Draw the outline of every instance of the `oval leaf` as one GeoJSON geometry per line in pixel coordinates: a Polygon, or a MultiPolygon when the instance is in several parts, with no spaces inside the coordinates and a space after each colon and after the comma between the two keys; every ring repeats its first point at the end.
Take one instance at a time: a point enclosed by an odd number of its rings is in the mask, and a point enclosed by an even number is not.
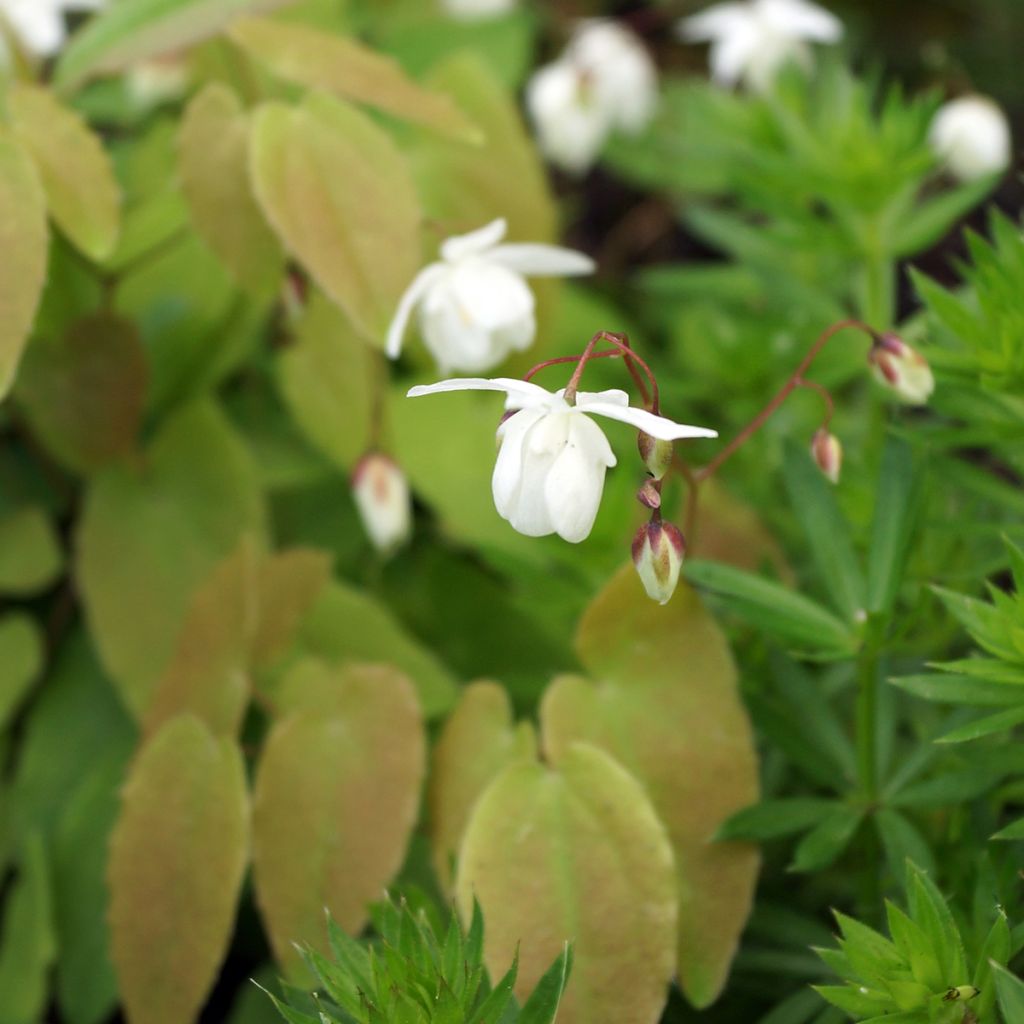
{"type": "Polygon", "coordinates": [[[45,589],[55,581],[63,566],[63,555],[53,522],[41,507],[34,505],[24,505],[0,517],[0,592],[20,596],[29,596],[45,589]]]}
{"type": "Polygon", "coordinates": [[[631,564],[610,582],[585,612],[577,634],[577,651],[595,684],[576,677],[562,677],[547,691],[541,711],[544,751],[558,763],[575,741],[583,740],[607,750],[640,780],[669,832],[674,849],[680,903],[678,965],[682,988],[694,1006],[708,1006],[720,993],[750,908],[759,867],[757,848],[744,843],[711,841],[719,828],[733,813],[758,801],[757,761],[749,720],[737,692],[737,673],[723,635],[691,589],[682,584],[671,602],[662,609],[653,605],[644,593],[631,564]]]}
{"type": "Polygon", "coordinates": [[[111,895],[112,954],[129,1019],[135,1024],[192,1024],[215,979],[229,943],[248,850],[248,803],[242,754],[233,740],[216,739],[199,719],[186,715],[171,720],[144,746],[133,765],[124,789],[121,814],[112,836],[108,876],[111,895]]]}
{"type": "Polygon", "coordinates": [[[110,160],[97,137],[79,114],[60,103],[48,90],[21,82],[9,92],[8,102],[15,133],[35,163],[45,193],[50,215],[73,244],[92,260],[102,260],[113,252],[119,236],[121,195],[110,160]]]}
{"type": "Polygon", "coordinates": [[[294,109],[280,103],[268,103],[255,112],[251,140],[251,165],[257,199],[278,236],[366,337],[381,346],[397,301],[419,267],[419,206],[404,158],[387,135],[354,107],[322,94],[310,94],[303,105],[294,109]]]}
{"type": "Polygon", "coordinates": [[[4,730],[41,668],[43,659],[43,639],[32,617],[22,613],[11,613],[0,618],[0,733],[4,730]]]}
{"type": "Polygon", "coordinates": [[[416,817],[424,768],[425,738],[421,715],[412,684],[401,672],[388,666],[354,666],[338,670],[330,697],[286,717],[273,728],[265,745],[256,780],[254,799],[254,873],[258,901],[278,961],[292,974],[301,965],[292,943],[308,943],[324,951],[327,947],[325,906],[343,929],[356,934],[366,922],[368,904],[377,900],[401,865],[416,817]]]}
{"type": "Polygon", "coordinates": [[[672,852],[665,830],[637,781],[606,753],[580,743],[564,754],[556,771],[536,763],[513,764],[498,776],[480,797],[470,819],[460,853],[456,896],[462,917],[469,922],[475,899],[480,903],[486,923],[485,959],[492,976],[498,978],[519,950],[519,967],[515,993],[522,1001],[570,940],[573,944],[575,965],[558,1016],[560,1024],[649,1024],[658,1021],[673,973],[677,908],[672,852]]]}

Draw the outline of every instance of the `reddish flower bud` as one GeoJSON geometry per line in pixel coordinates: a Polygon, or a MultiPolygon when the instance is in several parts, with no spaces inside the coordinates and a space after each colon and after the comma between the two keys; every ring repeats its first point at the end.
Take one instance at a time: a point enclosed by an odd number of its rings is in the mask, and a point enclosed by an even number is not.
{"type": "Polygon", "coordinates": [[[656,481],[663,479],[671,466],[674,454],[674,442],[658,439],[642,431],[638,434],[638,449],[641,457],[652,478],[656,481]]]}
{"type": "Polygon", "coordinates": [[[676,589],[686,549],[685,539],[679,529],[670,523],[653,520],[639,528],[632,544],[632,557],[639,576],[648,595],[661,604],[667,603],[676,589]]]}
{"type": "Polygon", "coordinates": [[[930,367],[925,357],[894,334],[888,333],[878,337],[869,352],[868,358],[874,375],[878,382],[893,391],[907,404],[918,405],[925,404],[934,389],[934,378],[930,367]]]}
{"type": "Polygon", "coordinates": [[[810,451],[818,467],[828,480],[834,484],[838,483],[841,469],[843,453],[842,446],[837,437],[822,426],[813,436],[810,451]]]}
{"type": "Polygon", "coordinates": [[[637,500],[643,505],[649,509],[654,510],[660,509],[662,499],[660,491],[654,481],[647,480],[637,493],[637,500]]]}

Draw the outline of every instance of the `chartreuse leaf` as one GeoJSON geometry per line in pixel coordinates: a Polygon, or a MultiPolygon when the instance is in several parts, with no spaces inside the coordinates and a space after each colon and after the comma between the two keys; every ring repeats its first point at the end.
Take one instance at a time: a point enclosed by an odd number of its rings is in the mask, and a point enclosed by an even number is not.
{"type": "Polygon", "coordinates": [[[995,985],[999,1008],[1003,1018],[1004,1024],[1024,1024],[1024,981],[1014,975],[1004,966],[997,963],[992,963],[991,968],[992,975],[995,985]]]}
{"type": "Polygon", "coordinates": [[[262,62],[279,77],[304,86],[333,92],[346,99],[371,105],[380,110],[434,129],[444,135],[464,141],[479,142],[480,132],[449,97],[423,88],[408,77],[398,63],[349,37],[331,34],[303,25],[259,18],[244,18],[233,22],[228,31],[229,37],[245,51],[262,62]]]}
{"type": "Polygon", "coordinates": [[[5,253],[3,273],[0,277],[0,400],[9,391],[38,306],[45,278],[48,247],[45,194],[34,164],[10,131],[0,126],[0,251],[5,253]]]}
{"type": "Polygon", "coordinates": [[[275,285],[283,270],[283,252],[256,202],[249,174],[248,153],[250,122],[237,95],[221,82],[209,84],[191,100],[184,114],[179,135],[179,167],[182,189],[187,200],[196,230],[241,285],[259,295],[265,293],[275,285]]]}
{"type": "Polygon", "coordinates": [[[41,668],[43,653],[43,643],[39,630],[31,616],[21,613],[11,613],[0,618],[0,732],[3,731],[41,668]]]}
{"type": "Polygon", "coordinates": [[[412,682],[397,669],[383,665],[336,668],[336,685],[314,705],[290,713],[274,726],[266,742],[257,773],[254,798],[254,864],[257,898],[277,959],[290,975],[300,967],[293,942],[303,942],[323,951],[328,946],[324,910],[326,906],[343,929],[356,933],[367,920],[367,905],[377,898],[401,865],[417,813],[424,770],[425,740],[422,719],[412,682]]]}
{"type": "Polygon", "coordinates": [[[451,885],[452,867],[468,820],[477,799],[494,777],[508,764],[521,759],[534,760],[536,755],[536,740],[530,724],[515,725],[511,703],[505,689],[497,683],[482,680],[465,688],[456,707],[448,717],[433,751],[427,799],[435,870],[446,889],[451,885]]]}
{"type": "Polygon", "coordinates": [[[314,289],[300,319],[294,328],[294,340],[280,355],[277,362],[277,377],[280,390],[293,420],[308,440],[337,466],[349,472],[370,445],[374,390],[377,385],[376,375],[382,371],[376,364],[380,358],[355,331],[339,310],[319,290],[314,289]]]}
{"type": "Polygon", "coordinates": [[[730,816],[718,830],[715,836],[716,840],[735,840],[758,841],[780,837],[803,831],[818,823],[822,817],[835,807],[835,801],[818,798],[794,797],[764,801],[744,809],[730,816]]]}
{"type": "Polygon", "coordinates": [[[53,524],[44,510],[37,505],[24,505],[0,516],[0,592],[18,596],[28,596],[43,590],[54,582],[63,568],[63,557],[53,524]]]}
{"type": "Polygon", "coordinates": [[[368,339],[381,347],[397,302],[419,267],[419,204],[405,159],[387,134],[353,106],[325,94],[311,93],[298,108],[275,102],[265,104],[254,113],[249,154],[256,196],[266,217],[286,248],[304,264],[316,281],[368,339]]]}
{"type": "Polygon", "coordinates": [[[18,876],[5,901],[0,946],[0,1024],[21,1024],[42,1019],[48,1000],[47,976],[57,952],[52,920],[53,906],[44,842],[39,832],[33,832],[25,839],[19,860],[18,876]]]}
{"type": "Polygon", "coordinates": [[[993,839],[1004,840],[1024,840],[1024,818],[1021,818],[997,832],[992,837],[993,839]]]}
{"type": "Polygon", "coordinates": [[[135,1024],[189,1024],[194,1020],[216,977],[231,936],[238,897],[248,856],[249,808],[242,754],[234,740],[216,738],[202,721],[190,714],[168,720],[135,757],[123,791],[121,812],[111,839],[108,873],[113,958],[127,1015],[135,1024]]]}
{"type": "Polygon", "coordinates": [[[72,90],[89,77],[119,71],[148,58],[178,51],[217,34],[232,18],[244,13],[260,13],[285,5],[290,0],[133,0],[129,3],[113,4],[75,35],[60,57],[55,72],[55,81],[62,91],[72,90]]]}
{"type": "Polygon", "coordinates": [[[580,659],[595,683],[576,677],[561,677],[550,687],[542,703],[542,744],[556,765],[574,741],[586,741],[607,750],[640,780],[669,833],[673,847],[680,904],[677,962],[682,988],[694,1006],[708,1006],[720,993],[750,908],[760,861],[756,848],[744,843],[710,841],[728,817],[758,800],[757,761],[750,724],[737,692],[737,674],[725,638],[692,589],[683,584],[667,607],[652,606],[630,564],[617,574],[586,610],[575,638],[580,659]]]}
{"type": "Polygon", "coordinates": [[[516,1024],[552,1024],[557,1018],[561,1003],[572,972],[574,960],[574,947],[566,942],[560,955],[542,977],[524,1004],[516,1020],[516,1024]]]}
{"type": "Polygon", "coordinates": [[[171,656],[192,595],[218,560],[235,548],[244,533],[261,530],[264,512],[250,456],[217,408],[205,400],[188,406],[167,420],[146,454],[146,467],[116,467],[96,475],[88,491],[78,530],[78,579],[89,621],[104,662],[128,707],[141,718],[171,656]]]}
{"type": "Polygon", "coordinates": [[[93,260],[103,260],[113,252],[120,230],[120,190],[111,163],[98,138],[78,113],[66,107],[47,89],[20,82],[8,92],[7,101],[15,133],[35,164],[52,218],[76,247],[93,260]]]}
{"type": "Polygon", "coordinates": [[[832,864],[848,846],[864,817],[864,810],[853,806],[838,805],[821,819],[816,826],[805,835],[797,846],[789,871],[804,872],[820,870],[832,864]]]}
{"type": "Polygon", "coordinates": [[[976,1003],[972,1007],[979,1019],[987,1019],[995,1004],[996,994],[993,982],[993,970],[1001,967],[1005,968],[1011,956],[1012,939],[1007,917],[1001,907],[997,907],[995,920],[978,954],[975,971],[971,983],[979,992],[976,1003]]]}
{"type": "MultiPolygon", "coordinates": [[[[921,926],[937,956],[943,976],[948,979],[966,978],[967,974],[963,944],[952,914],[944,898],[928,875],[912,862],[908,862],[906,886],[910,916],[921,926]]],[[[962,984],[967,983],[951,980],[949,984],[962,984]]]]}
{"type": "Polygon", "coordinates": [[[499,976],[519,949],[518,997],[523,999],[571,939],[576,955],[574,971],[559,1012],[561,1024],[611,1024],[625,1020],[646,1024],[658,1021],[674,966],[677,905],[671,847],[665,830],[639,783],[606,753],[586,744],[575,744],[559,757],[557,767],[521,762],[510,765],[492,782],[476,803],[461,847],[456,889],[462,920],[469,920],[475,899],[480,902],[486,924],[485,959],[492,976],[499,976]]]}
{"type": "Polygon", "coordinates": [[[146,357],[138,331],[132,322],[107,311],[77,320],[63,333],[38,337],[25,353],[14,394],[38,439],[58,462],[75,472],[88,474],[131,453],[135,447],[145,405],[148,373],[146,357]]]}

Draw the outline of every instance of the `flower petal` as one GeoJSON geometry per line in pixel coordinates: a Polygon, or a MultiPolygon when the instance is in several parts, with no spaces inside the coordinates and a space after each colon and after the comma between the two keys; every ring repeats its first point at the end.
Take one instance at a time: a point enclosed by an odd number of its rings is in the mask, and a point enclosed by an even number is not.
{"type": "Polygon", "coordinates": [[[443,260],[449,263],[458,262],[470,256],[481,254],[496,245],[507,233],[507,221],[503,218],[497,218],[486,225],[469,233],[448,238],[440,247],[440,254],[443,260]]]}
{"type": "Polygon", "coordinates": [[[417,304],[427,293],[445,271],[444,265],[434,262],[422,269],[416,276],[401,297],[387,334],[385,350],[388,357],[394,359],[400,354],[404,335],[410,318],[417,304]]]}
{"type": "Polygon", "coordinates": [[[496,508],[500,516],[506,520],[510,517],[512,506],[518,495],[522,478],[525,436],[530,429],[545,413],[542,408],[518,410],[502,423],[498,431],[500,446],[492,478],[492,492],[496,508]]]}
{"type": "Polygon", "coordinates": [[[545,503],[555,532],[569,543],[579,543],[589,536],[598,511],[603,490],[606,467],[615,464],[615,457],[601,428],[585,415],[571,415],[567,442],[549,470],[544,485],[545,503]]]}
{"type": "Polygon", "coordinates": [[[821,43],[836,43],[843,37],[843,23],[834,14],[822,7],[807,0],[757,0],[761,14],[778,32],[794,37],[821,43]]]}
{"type": "Polygon", "coordinates": [[[585,254],[563,247],[539,243],[511,243],[497,246],[486,255],[487,260],[523,275],[534,276],[579,276],[593,273],[597,267],[595,261],[585,254]]]}
{"type": "Polygon", "coordinates": [[[687,438],[713,438],[718,436],[717,432],[711,429],[681,424],[637,408],[627,407],[608,402],[599,401],[579,404],[579,408],[588,414],[594,414],[627,423],[661,440],[673,440],[687,438]]]}
{"type": "Polygon", "coordinates": [[[522,473],[519,487],[508,504],[506,518],[515,530],[527,536],[544,536],[555,532],[547,499],[546,484],[550,471],[565,449],[573,416],[568,411],[552,414],[542,413],[523,435],[520,444],[522,456],[522,473]]]}
{"type": "MultiPolygon", "coordinates": [[[[581,407],[595,403],[601,404],[605,403],[629,407],[629,395],[625,391],[618,389],[611,389],[595,393],[581,391],[577,393],[576,404],[581,407]]],[[[564,389],[557,394],[564,394],[564,389]]]]}
{"type": "Polygon", "coordinates": [[[695,15],[680,20],[677,24],[677,32],[684,40],[692,42],[707,42],[732,35],[750,23],[753,17],[753,12],[750,4],[745,2],[730,2],[719,4],[695,15]]]}
{"type": "Polygon", "coordinates": [[[413,398],[436,393],[471,390],[502,391],[522,402],[518,408],[531,407],[556,408],[560,399],[540,386],[520,379],[502,378],[487,379],[483,378],[456,378],[441,381],[434,384],[413,386],[407,393],[407,397],[413,398]]]}

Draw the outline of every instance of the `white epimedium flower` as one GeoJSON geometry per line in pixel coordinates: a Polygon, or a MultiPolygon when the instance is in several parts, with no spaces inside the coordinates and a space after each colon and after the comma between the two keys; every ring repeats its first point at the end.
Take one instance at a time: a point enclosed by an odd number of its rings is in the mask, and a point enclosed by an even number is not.
{"type": "Polygon", "coordinates": [[[632,31],[613,21],[605,19],[589,19],[578,25],[561,57],[535,72],[527,87],[526,104],[542,150],[551,161],[566,170],[579,173],[591,166],[612,131],[636,134],[647,125],[653,115],[657,101],[657,74],[655,66],[645,47],[632,31]]]}
{"type": "Polygon", "coordinates": [[[444,11],[453,18],[467,21],[488,19],[500,16],[510,12],[518,6],[518,0],[441,0],[444,11]]]}
{"type": "Polygon", "coordinates": [[[441,260],[422,269],[402,297],[387,335],[386,352],[393,359],[399,355],[409,320],[416,310],[422,339],[438,363],[440,371],[484,372],[500,364],[510,353],[528,348],[535,338],[535,298],[524,276],[572,276],[592,273],[596,265],[587,255],[561,247],[537,243],[501,243],[507,231],[506,220],[498,219],[472,233],[447,239],[440,248],[441,260]]]}
{"type": "Polygon", "coordinates": [[[566,402],[563,391],[552,393],[531,382],[506,378],[467,378],[414,387],[408,393],[409,398],[451,391],[474,390],[504,391],[508,396],[507,408],[513,412],[497,428],[500,447],[492,479],[492,490],[497,511],[515,530],[528,536],[558,535],[571,543],[581,542],[590,534],[600,503],[606,470],[616,464],[616,458],[602,430],[591,417],[597,415],[626,423],[660,440],[717,437],[716,431],[676,423],[641,409],[630,407],[627,393],[615,389],[597,393],[578,392],[574,404],[566,402]]]}
{"type": "Polygon", "coordinates": [[[105,5],[106,0],[0,0],[0,16],[10,27],[19,41],[28,52],[37,57],[49,57],[55,55],[62,47],[66,38],[65,12],[97,10],[105,5]]]}
{"type": "Polygon", "coordinates": [[[713,80],[728,87],[742,81],[756,91],[767,91],[782,66],[791,60],[808,67],[811,61],[810,43],[835,44],[842,38],[843,25],[832,13],[808,0],[738,0],[717,5],[679,22],[679,33],[685,41],[711,43],[710,62],[713,80]]]}
{"type": "Polygon", "coordinates": [[[1009,123],[1002,109],[991,99],[977,94],[953,100],[943,105],[935,115],[930,128],[929,141],[933,149],[955,177],[963,181],[970,181],[1005,171],[1012,161],[1012,147],[1009,123]]]}

